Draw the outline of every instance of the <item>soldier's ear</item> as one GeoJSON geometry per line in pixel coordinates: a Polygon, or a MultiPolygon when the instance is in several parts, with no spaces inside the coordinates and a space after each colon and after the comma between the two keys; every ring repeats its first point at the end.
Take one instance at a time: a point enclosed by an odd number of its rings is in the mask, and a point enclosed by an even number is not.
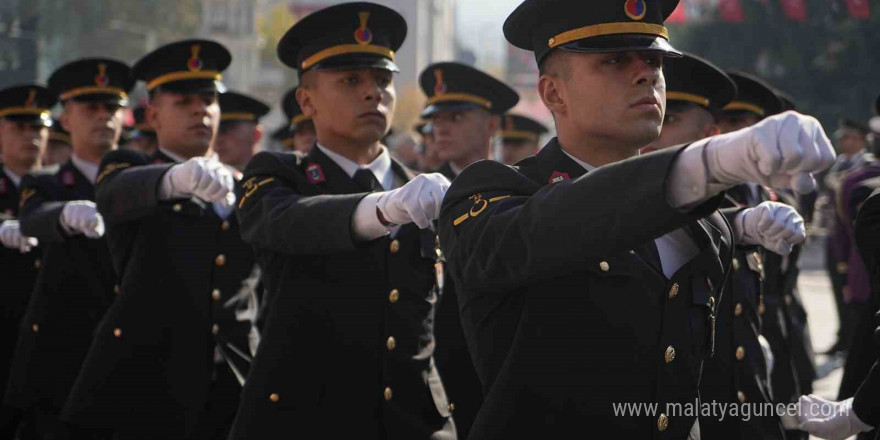
{"type": "Polygon", "coordinates": [[[69,112],[69,106],[70,105],[69,101],[62,104],[62,111],[60,121],[63,129],[69,133],[71,132],[69,127],[71,125],[69,112]]]}
{"type": "Polygon", "coordinates": [[[262,124],[257,124],[254,129],[253,136],[253,144],[255,144],[259,143],[263,136],[264,130],[264,129],[262,124]]]}
{"type": "Polygon", "coordinates": [[[296,99],[299,105],[302,110],[304,115],[312,117],[318,112],[314,106],[311,96],[311,91],[307,88],[299,87],[296,92],[296,99]]]}
{"type": "Polygon", "coordinates": [[[146,106],[145,111],[145,117],[146,123],[150,125],[154,130],[159,131],[161,123],[159,122],[158,113],[158,107],[162,98],[161,99],[161,94],[156,94],[151,96],[146,106]]]}
{"type": "Polygon", "coordinates": [[[710,124],[705,126],[704,134],[704,138],[713,136],[721,134],[721,130],[719,126],[715,124],[710,124]]]}
{"type": "Polygon", "coordinates": [[[490,131],[493,135],[497,134],[501,127],[501,116],[499,115],[491,115],[489,119],[489,127],[490,131]]]}
{"type": "Polygon", "coordinates": [[[545,106],[554,114],[567,114],[567,104],[566,95],[564,87],[564,81],[561,77],[556,75],[543,74],[539,77],[538,88],[538,92],[541,99],[545,106]]]}

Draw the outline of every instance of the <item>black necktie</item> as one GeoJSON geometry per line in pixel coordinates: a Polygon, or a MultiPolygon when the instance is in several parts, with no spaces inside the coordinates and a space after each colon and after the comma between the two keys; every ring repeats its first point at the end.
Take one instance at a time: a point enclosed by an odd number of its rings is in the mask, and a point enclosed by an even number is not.
{"type": "Polygon", "coordinates": [[[368,169],[360,169],[353,175],[353,179],[363,190],[371,192],[379,192],[384,191],[384,189],[372,171],[368,169]]]}
{"type": "Polygon", "coordinates": [[[650,265],[661,274],[663,274],[663,270],[660,255],[658,249],[654,240],[650,240],[642,245],[642,247],[637,249],[638,254],[650,265]]]}

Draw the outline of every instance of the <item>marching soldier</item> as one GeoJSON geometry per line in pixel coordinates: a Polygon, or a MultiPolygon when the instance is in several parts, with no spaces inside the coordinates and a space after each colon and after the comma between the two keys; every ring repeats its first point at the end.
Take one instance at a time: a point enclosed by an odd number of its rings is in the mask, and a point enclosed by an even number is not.
{"type": "Polygon", "coordinates": [[[238,170],[243,170],[255,153],[263,134],[263,127],[258,121],[269,112],[270,108],[258,100],[243,94],[228,91],[219,95],[219,103],[221,110],[221,122],[214,148],[220,162],[233,167],[238,170]]]}
{"type": "Polygon", "coordinates": [[[60,121],[54,119],[49,135],[49,139],[44,154],[42,155],[41,166],[46,167],[63,164],[69,160],[72,153],[72,145],[69,133],[63,127],[60,121]]]}
{"type": "MultiPolygon", "coordinates": [[[[743,265],[755,268],[759,273],[761,283],[758,310],[761,320],[761,331],[771,349],[772,366],[770,376],[770,395],[775,403],[795,403],[799,395],[812,392],[812,382],[815,378],[815,368],[812,362],[813,353],[806,321],[806,313],[796,292],[797,262],[801,247],[797,245],[785,256],[762,249],[747,255],[743,265]]],[[[723,133],[751,126],[771,115],[780,114],[785,106],[774,89],[755,76],[740,72],[730,72],[729,75],[737,85],[737,97],[725,107],[720,123],[723,133]]],[[[727,191],[727,199],[742,208],[755,207],[766,201],[780,202],[797,207],[797,201],[785,191],[754,183],[735,186],[727,191]]],[[[787,426],[787,436],[801,437],[806,434],[790,429],[794,426],[787,426]]]]}
{"type": "MultiPolygon", "coordinates": [[[[789,254],[792,246],[805,240],[804,224],[793,207],[773,202],[765,202],[754,208],[742,208],[733,200],[721,211],[732,225],[736,244],[731,273],[725,285],[725,297],[719,306],[714,357],[705,361],[701,386],[701,397],[707,402],[773,404],[768,383],[773,357],[769,357],[769,345],[761,334],[761,314],[763,310],[762,282],[763,272],[759,250],[763,247],[782,254],[789,254]]],[[[709,62],[690,54],[683,54],[682,58],[667,59],[664,64],[667,105],[661,136],[641,151],[654,151],[696,141],[720,133],[715,117],[736,95],[736,85],[728,75],[709,62]]],[[[710,438],[753,439],[784,439],[780,417],[772,414],[764,414],[742,421],[734,417],[708,418],[700,425],[710,438]]]]}
{"type": "Polygon", "coordinates": [[[211,152],[221,118],[217,95],[223,86],[219,77],[232,59],[226,48],[211,40],[185,40],[161,47],[140,59],[133,68],[133,76],[144,81],[150,96],[147,113],[161,146],[153,156],[124,150],[105,155],[97,181],[97,204],[107,222],[107,237],[121,282],[116,300],[95,330],[92,346],[65,408],[64,418],[85,426],[114,430],[118,439],[163,438],[224,439],[237,405],[248,362],[248,323],[237,321],[235,311],[248,293],[238,294],[249,285],[254,263],[251,248],[241,241],[233,209],[236,202],[234,194],[235,170],[221,164],[211,152]]]}
{"type": "Polygon", "coordinates": [[[406,37],[406,23],[399,13],[380,5],[360,2],[340,4],[312,13],[292,27],[277,45],[280,60],[297,70],[301,84],[295,95],[305,115],[311,117],[317,132],[317,144],[308,155],[264,152],[254,157],[245,172],[244,194],[238,208],[244,239],[255,247],[265,278],[267,311],[260,347],[247,381],[231,439],[281,439],[298,432],[319,432],[325,438],[455,439],[455,430],[444,388],[433,360],[433,317],[445,274],[432,225],[449,182],[439,174],[416,175],[393,159],[380,140],[388,131],[395,104],[393,73],[399,70],[393,56],[406,37]]]}
{"type": "Polygon", "coordinates": [[[537,154],[540,148],[539,141],[541,136],[548,132],[548,128],[541,123],[533,119],[526,116],[514,114],[508,114],[503,117],[503,126],[500,133],[501,141],[501,162],[508,165],[513,165],[526,158],[537,154]]]}
{"type": "Polygon", "coordinates": [[[73,151],[71,159],[59,167],[36,172],[23,178],[21,193],[21,230],[25,235],[37,238],[44,249],[39,276],[23,320],[6,397],[7,403],[23,408],[38,438],[65,438],[92,435],[89,431],[60,420],[59,416],[90,344],[93,330],[114,297],[115,276],[106,240],[102,238],[104,231],[103,219],[96,209],[94,185],[102,155],[117,148],[129,92],[133,85],[128,66],[115,60],[97,58],[73,61],[57,69],[49,79],[49,87],[58,93],[64,109],[60,120],[71,136],[73,151]]]}
{"type": "MultiPolygon", "coordinates": [[[[47,118],[48,111],[56,102],[57,96],[46,88],[35,84],[10,87],[0,91],[0,145],[2,157],[2,167],[0,173],[0,239],[3,245],[0,249],[0,264],[4,269],[4,292],[0,308],[0,321],[2,325],[0,343],[0,396],[4,396],[11,363],[21,323],[38,270],[35,264],[40,254],[36,239],[22,235],[18,219],[19,211],[19,190],[23,176],[39,167],[40,157],[46,147],[51,119],[47,118]]],[[[4,405],[0,409],[0,438],[13,438],[20,412],[4,405]]]]}
{"type": "Polygon", "coordinates": [[[444,163],[440,157],[436,144],[433,132],[434,126],[428,122],[423,121],[416,124],[413,129],[419,136],[421,141],[415,148],[418,154],[418,162],[419,170],[424,171],[431,171],[436,170],[441,167],[444,163]]]}
{"type": "Polygon", "coordinates": [[[428,98],[421,116],[429,120],[433,126],[434,142],[442,159],[447,162],[436,171],[452,180],[467,166],[479,160],[492,158],[493,138],[500,128],[500,116],[516,105],[520,99],[517,92],[502,82],[483,72],[463,64],[452,62],[430,64],[420,75],[419,82],[422,90],[428,98]]]}
{"type": "Polygon", "coordinates": [[[782,114],[752,129],[638,157],[638,150],[658,137],[665,109],[662,58],[679,54],[669,43],[663,20],[676,8],[678,1],[583,2],[526,0],[506,19],[503,33],[514,46],[534,51],[540,69],[539,94],[554,116],[558,134],[535,156],[512,167],[486,160],[474,164],[457,177],[444,200],[438,234],[459,294],[462,324],[486,393],[469,439],[562,437],[585,427],[629,438],[699,438],[699,427],[694,412],[669,412],[667,404],[692,405],[697,400],[701,363],[712,353],[718,300],[732,249],[731,232],[717,211],[723,189],[745,181],[797,183],[802,191],[812,184],[808,174],[828,166],[835,156],[817,120],[794,113],[782,114]],[[657,412],[615,414],[613,402],[657,403],[657,412]],[[803,139],[798,146],[776,142],[791,137],[803,139]]]}
{"type": "MultiPolygon", "coordinates": [[[[451,180],[463,169],[472,163],[492,156],[493,138],[500,128],[500,116],[515,106],[519,99],[518,93],[504,83],[481,71],[459,63],[446,62],[429,65],[419,76],[420,86],[428,98],[421,116],[431,122],[435,145],[441,157],[448,161],[436,171],[451,180]]],[[[435,356],[440,373],[453,406],[457,429],[462,438],[466,438],[482,402],[481,384],[477,376],[462,331],[459,315],[459,305],[451,279],[445,286],[444,293],[436,312],[435,336],[437,341],[435,356]]]]}

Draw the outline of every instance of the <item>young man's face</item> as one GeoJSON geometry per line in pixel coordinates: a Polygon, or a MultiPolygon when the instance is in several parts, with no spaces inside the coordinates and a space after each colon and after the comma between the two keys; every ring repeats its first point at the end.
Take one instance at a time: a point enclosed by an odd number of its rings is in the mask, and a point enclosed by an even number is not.
{"type": "Polygon", "coordinates": [[[497,128],[498,122],[493,123],[493,117],[488,111],[478,108],[473,108],[462,111],[437,111],[432,117],[434,144],[442,160],[455,162],[484,154],[489,141],[497,128]]]}
{"type": "Polygon", "coordinates": [[[305,115],[310,116],[314,124],[318,138],[342,138],[358,144],[376,142],[386,134],[390,126],[396,99],[396,94],[393,83],[393,73],[384,69],[370,68],[352,70],[314,70],[306,73],[297,94],[297,99],[305,115]]]}
{"type": "Polygon", "coordinates": [[[316,134],[314,124],[309,121],[299,123],[293,134],[293,147],[294,151],[298,151],[307,154],[312,150],[316,142],[316,134]]]}
{"type": "Polygon", "coordinates": [[[709,111],[695,104],[687,104],[682,105],[676,104],[667,108],[661,132],[659,138],[641,150],[644,153],[690,143],[720,133],[712,115],[709,111]]]}
{"type": "Polygon", "coordinates": [[[96,102],[83,102],[72,100],[65,103],[61,119],[63,127],[70,133],[74,151],[87,151],[100,155],[116,147],[122,131],[124,116],[123,107],[116,103],[96,102]]]}
{"type": "Polygon", "coordinates": [[[252,122],[242,121],[221,124],[213,150],[217,153],[220,162],[241,169],[248,163],[254,154],[256,148],[256,144],[260,139],[258,125],[252,122]]]}
{"type": "Polygon", "coordinates": [[[14,164],[28,168],[33,167],[38,161],[46,147],[49,133],[49,129],[41,125],[35,125],[31,122],[17,121],[6,118],[0,118],[0,147],[2,151],[3,163],[14,164]]]}
{"type": "Polygon", "coordinates": [[[854,154],[865,148],[866,142],[866,136],[860,132],[853,130],[847,130],[837,139],[837,146],[841,153],[849,155],[854,154]]]}
{"type": "Polygon", "coordinates": [[[722,133],[728,133],[752,126],[761,121],[761,117],[751,112],[739,111],[728,111],[723,114],[718,122],[718,125],[722,133]]]}
{"type": "Polygon", "coordinates": [[[504,164],[513,165],[526,158],[532,156],[537,153],[539,149],[537,141],[531,140],[511,140],[502,142],[501,153],[501,159],[504,164]]]}
{"type": "Polygon", "coordinates": [[[162,91],[153,95],[147,110],[148,121],[156,131],[160,146],[186,158],[204,156],[212,146],[216,137],[219,125],[220,115],[220,109],[216,93],[175,93],[162,91]]]}
{"type": "Polygon", "coordinates": [[[566,119],[580,132],[599,139],[605,138],[622,144],[643,146],[655,140],[660,134],[665,107],[665,81],[662,70],[663,54],[655,52],[620,52],[603,54],[567,54],[570,71],[567,80],[559,82],[565,105],[566,119]]]}

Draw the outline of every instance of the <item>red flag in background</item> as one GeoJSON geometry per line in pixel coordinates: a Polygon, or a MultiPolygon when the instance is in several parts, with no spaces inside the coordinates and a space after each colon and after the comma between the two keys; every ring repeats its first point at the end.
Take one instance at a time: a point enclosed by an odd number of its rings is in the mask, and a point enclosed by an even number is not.
{"type": "Polygon", "coordinates": [[[664,21],[667,23],[684,23],[687,21],[686,4],[687,0],[681,0],[677,7],[669,17],[664,21]]]}
{"type": "Polygon", "coordinates": [[[740,23],[744,21],[745,17],[744,11],[740,0],[719,0],[719,6],[720,16],[723,21],[730,22],[740,23]]]}
{"type": "Polygon", "coordinates": [[[805,0],[780,0],[785,14],[789,20],[794,21],[803,22],[807,20],[807,13],[805,0]]]}
{"type": "Polygon", "coordinates": [[[846,5],[848,10],[852,17],[858,20],[866,20],[870,19],[870,11],[869,0],[846,0],[846,5]]]}

